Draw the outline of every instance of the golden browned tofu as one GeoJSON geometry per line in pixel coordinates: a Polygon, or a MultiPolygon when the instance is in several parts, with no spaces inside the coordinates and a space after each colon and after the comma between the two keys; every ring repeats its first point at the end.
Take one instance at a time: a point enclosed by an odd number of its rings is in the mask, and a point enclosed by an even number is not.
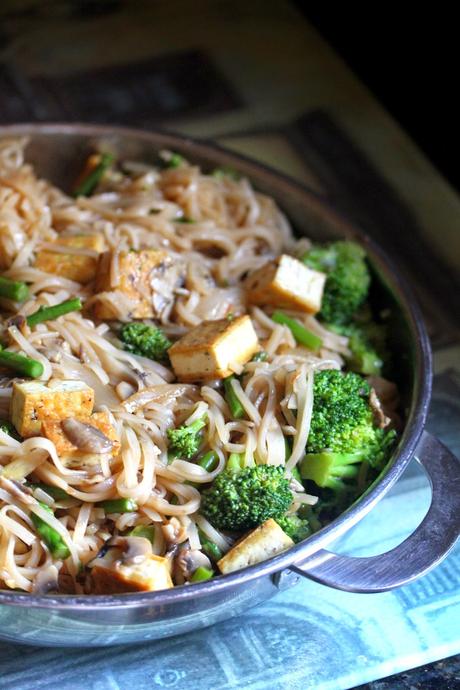
{"type": "MultiPolygon", "coordinates": [[[[59,276],[84,284],[88,283],[95,278],[99,257],[78,254],[55,252],[47,249],[37,252],[34,267],[51,274],[59,276]]],[[[103,236],[99,234],[93,235],[83,235],[64,237],[60,237],[55,244],[60,246],[91,250],[100,254],[104,248],[104,241],[103,236]]]]}
{"type": "MultiPolygon", "coordinates": [[[[60,420],[47,419],[42,422],[41,429],[42,435],[52,441],[56,447],[56,451],[60,457],[65,466],[75,468],[82,467],[100,463],[100,454],[90,453],[82,451],[68,439],[64,431],[60,420]]],[[[114,427],[110,422],[109,415],[107,412],[97,412],[88,417],[76,416],[75,419],[96,428],[113,443],[110,453],[113,458],[118,455],[120,447],[120,442],[114,427]]]]}
{"type": "MultiPolygon", "coordinates": [[[[182,266],[176,263],[165,251],[145,249],[137,251],[120,252],[118,263],[119,284],[115,286],[111,272],[112,255],[109,251],[101,256],[95,288],[96,293],[120,294],[132,302],[129,314],[130,318],[140,319],[145,318],[160,317],[163,312],[174,301],[174,291],[183,281],[183,271],[182,266]]],[[[114,313],[109,304],[102,301],[97,301],[94,305],[94,313],[97,318],[102,320],[114,318],[114,313]]]]}
{"type": "Polygon", "coordinates": [[[273,556],[289,548],[294,545],[293,541],[281,528],[276,521],[270,518],[248,534],[235,544],[217,563],[217,565],[223,574],[230,573],[251,565],[264,561],[273,556]]]}
{"type": "Polygon", "coordinates": [[[259,305],[271,305],[291,309],[297,309],[314,314],[320,310],[326,275],[320,272],[311,269],[295,258],[284,254],[274,261],[267,264],[248,276],[245,282],[248,303],[259,305]]]}
{"type": "Polygon", "coordinates": [[[249,316],[245,315],[232,319],[222,319],[214,321],[206,321],[195,327],[173,345],[168,351],[172,366],[178,379],[185,381],[193,381],[224,378],[233,373],[232,365],[244,365],[260,347],[257,336],[249,316]]]}
{"type": "Polygon", "coordinates": [[[116,561],[110,566],[96,564],[91,571],[92,593],[99,594],[108,594],[144,591],[155,591],[174,587],[169,571],[169,559],[151,554],[141,563],[127,565],[116,561]]]}
{"type": "Polygon", "coordinates": [[[11,420],[20,435],[26,438],[41,434],[42,422],[51,419],[58,420],[70,417],[90,417],[94,404],[94,391],[83,382],[72,380],[54,381],[52,387],[36,381],[22,383],[14,381],[11,404],[11,420]]]}

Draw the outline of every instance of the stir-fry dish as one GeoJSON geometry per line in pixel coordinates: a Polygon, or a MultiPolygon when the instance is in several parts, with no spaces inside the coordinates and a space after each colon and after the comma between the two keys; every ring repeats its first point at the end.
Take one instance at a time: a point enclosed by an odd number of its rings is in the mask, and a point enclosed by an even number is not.
{"type": "Polygon", "coordinates": [[[248,180],[227,169],[203,170],[174,152],[161,151],[156,165],[118,159],[108,149],[92,153],[69,194],[40,178],[24,158],[27,141],[3,139],[0,150],[0,587],[23,591],[98,594],[159,590],[208,580],[264,560],[293,546],[335,518],[363,493],[386,465],[397,439],[398,401],[387,343],[388,313],[372,307],[371,275],[363,247],[343,239],[322,245],[296,238],[274,200],[255,191],[248,180]]]}

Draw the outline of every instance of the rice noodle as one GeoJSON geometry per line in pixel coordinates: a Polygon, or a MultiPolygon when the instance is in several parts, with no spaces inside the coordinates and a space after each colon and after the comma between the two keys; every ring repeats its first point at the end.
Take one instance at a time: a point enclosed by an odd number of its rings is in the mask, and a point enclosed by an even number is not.
{"type": "MultiPolygon", "coordinates": [[[[297,345],[289,329],[272,321],[269,308],[251,307],[249,313],[268,360],[236,365],[231,385],[245,412],[241,419],[233,419],[220,381],[193,384],[176,381],[170,365],[125,351],[118,339],[120,322],[132,321],[130,314],[138,302],[123,292],[122,251],[160,248],[182,266],[181,279],[173,290],[171,303],[146,324],[159,324],[173,341],[201,322],[247,313],[246,298],[242,283],[246,273],[257,269],[284,252],[296,255],[310,246],[307,240],[294,241],[288,222],[273,200],[255,191],[248,180],[204,174],[198,167],[185,163],[176,168],[160,170],[139,162],[124,163],[123,172],[104,181],[92,196],[74,199],[40,178],[24,160],[25,139],[0,139],[0,268],[3,276],[29,284],[30,296],[21,306],[2,297],[0,329],[8,350],[38,360],[43,366],[42,383],[58,387],[62,379],[85,382],[95,393],[95,412],[106,414],[120,447],[115,452],[83,460],[68,458],[54,441],[39,435],[19,441],[0,429],[0,474],[5,479],[0,490],[0,585],[33,592],[39,572],[54,563],[80,592],[79,568],[91,561],[108,538],[137,526],[153,525],[155,530],[154,554],[164,556],[169,548],[161,529],[172,518],[178,518],[191,548],[199,550],[201,533],[226,553],[234,538],[220,532],[200,514],[200,488],[210,483],[224,468],[230,453],[240,453],[245,464],[285,465],[285,435],[292,439],[292,452],[285,466],[289,476],[303,455],[308,438],[313,404],[313,374],[319,368],[341,368],[349,340],[325,329],[315,318],[297,311],[288,312],[323,339],[323,357],[297,345]],[[82,284],[71,278],[43,271],[34,265],[40,251],[77,262],[99,257],[94,248],[66,246],[59,239],[83,235],[99,235],[105,251],[112,251],[108,269],[112,289],[96,294],[94,278],[82,284]],[[202,432],[200,452],[214,451],[217,461],[211,472],[187,457],[168,458],[168,428],[190,423],[206,417],[206,429],[202,432]],[[23,319],[42,306],[54,305],[77,296],[85,303],[83,311],[73,312],[31,328],[23,319]],[[57,532],[71,555],[57,560],[35,529],[33,514],[57,532]],[[130,499],[135,505],[131,511],[107,515],[100,502],[115,499],[130,499]],[[92,317],[95,306],[109,308],[114,319],[99,322],[92,317]],[[67,497],[53,498],[38,482],[66,492],[67,497]]],[[[6,375],[0,378],[0,415],[7,418],[14,379],[6,375]]],[[[316,496],[294,491],[294,504],[315,503],[316,496]]]]}

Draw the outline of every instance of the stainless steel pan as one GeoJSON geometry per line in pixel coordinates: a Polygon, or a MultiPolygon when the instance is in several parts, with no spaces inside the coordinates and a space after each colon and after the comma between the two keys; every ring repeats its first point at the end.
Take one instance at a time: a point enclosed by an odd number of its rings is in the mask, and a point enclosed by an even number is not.
{"type": "Polygon", "coordinates": [[[437,565],[452,548],[460,533],[460,464],[444,446],[424,430],[430,398],[432,372],[429,342],[419,309],[403,279],[380,248],[337,213],[320,197],[292,180],[261,165],[213,145],[163,133],[154,133],[118,128],[74,124],[26,125],[0,128],[0,137],[23,135],[30,136],[28,156],[41,174],[64,188],[68,187],[92,145],[108,139],[121,157],[154,162],[159,149],[165,148],[177,151],[204,167],[231,166],[250,178],[258,189],[274,197],[289,217],[297,233],[324,240],[345,236],[356,238],[366,246],[379,287],[381,303],[392,307],[394,340],[393,347],[398,359],[398,383],[406,413],[405,429],[389,465],[370,489],[349,509],[328,526],[288,551],[265,562],[230,575],[218,577],[206,583],[180,587],[156,593],[109,596],[32,595],[9,591],[0,591],[0,638],[34,644],[54,646],[87,646],[119,644],[166,637],[209,625],[238,614],[272,596],[279,590],[294,584],[301,575],[333,587],[354,592],[380,592],[408,583],[437,565]],[[426,517],[413,534],[396,548],[384,554],[367,558],[340,556],[324,548],[348,530],[373,508],[398,479],[413,456],[424,467],[432,486],[432,502],[426,517]]]}

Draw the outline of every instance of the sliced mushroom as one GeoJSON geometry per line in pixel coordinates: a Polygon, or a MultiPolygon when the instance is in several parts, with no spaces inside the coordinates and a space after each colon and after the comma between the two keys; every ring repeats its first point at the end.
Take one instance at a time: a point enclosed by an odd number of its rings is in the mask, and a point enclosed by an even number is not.
{"type": "Polygon", "coordinates": [[[67,418],[61,422],[62,428],[69,441],[81,451],[86,453],[101,454],[110,452],[113,448],[113,442],[107,436],[94,426],[80,421],[74,418],[67,418]]]}
{"type": "Polygon", "coordinates": [[[45,594],[51,591],[57,592],[59,588],[58,584],[59,570],[55,565],[49,565],[46,569],[40,570],[35,578],[32,591],[37,594],[45,594]]]}
{"type": "Polygon", "coordinates": [[[380,401],[378,397],[374,388],[372,388],[369,397],[369,402],[374,418],[376,424],[380,429],[386,428],[390,424],[391,420],[388,416],[385,415],[380,401]]]}
{"type": "Polygon", "coordinates": [[[179,552],[175,558],[175,569],[185,580],[189,580],[192,575],[200,566],[208,569],[213,569],[209,558],[202,552],[196,549],[192,550],[187,547],[179,549],[179,552]]]}
{"type": "Polygon", "coordinates": [[[181,543],[185,541],[187,537],[185,528],[178,518],[172,517],[171,519],[161,526],[162,532],[166,542],[168,543],[168,545],[181,543]]]}
{"type": "Polygon", "coordinates": [[[97,565],[107,568],[115,568],[119,565],[137,565],[141,563],[152,554],[152,546],[149,540],[142,537],[136,537],[128,536],[124,537],[118,536],[108,540],[103,544],[96,557],[88,564],[90,568],[97,565]]]}
{"type": "Polygon", "coordinates": [[[122,552],[120,560],[125,565],[132,565],[142,563],[146,558],[152,554],[152,546],[150,541],[143,537],[127,536],[129,537],[117,537],[111,540],[111,545],[122,548],[122,552]]]}

